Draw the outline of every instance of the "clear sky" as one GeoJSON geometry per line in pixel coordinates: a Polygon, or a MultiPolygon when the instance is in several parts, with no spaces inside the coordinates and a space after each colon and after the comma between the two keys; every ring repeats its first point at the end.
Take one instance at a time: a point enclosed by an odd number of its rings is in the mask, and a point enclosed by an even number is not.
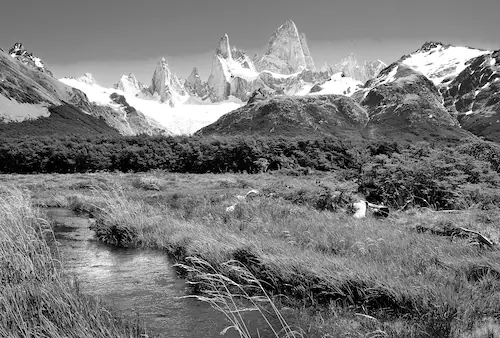
{"type": "Polygon", "coordinates": [[[228,33],[231,44],[246,51],[251,57],[256,52],[263,52],[272,33],[288,19],[294,20],[300,31],[306,33],[313,58],[318,67],[326,62],[333,63],[351,52],[355,53],[359,61],[378,59],[390,63],[420,47],[425,41],[436,40],[448,43],[491,49],[500,49],[500,0],[240,0],[4,0],[0,6],[0,47],[6,50],[16,41],[22,42],[28,50],[41,57],[57,77],[81,75],[86,72],[92,73],[99,83],[109,86],[118,80],[121,74],[134,72],[140,81],[149,83],[156,64],[162,56],[166,57],[171,69],[180,77],[187,77],[194,66],[199,67],[202,77],[206,80],[210,72],[213,52],[223,34],[228,33]]]}

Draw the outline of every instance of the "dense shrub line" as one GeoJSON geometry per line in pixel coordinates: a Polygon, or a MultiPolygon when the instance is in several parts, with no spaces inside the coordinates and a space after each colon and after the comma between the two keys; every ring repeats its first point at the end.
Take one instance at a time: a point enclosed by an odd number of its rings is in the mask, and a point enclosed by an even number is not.
{"type": "Polygon", "coordinates": [[[500,176],[494,158],[482,152],[475,154],[470,150],[477,150],[477,146],[470,146],[454,149],[435,149],[428,147],[424,144],[418,144],[389,155],[382,154],[370,158],[362,166],[360,179],[363,183],[372,187],[373,198],[391,206],[400,207],[407,204],[428,207],[435,209],[461,209],[471,207],[490,208],[500,205],[500,176]]]}
{"type": "Polygon", "coordinates": [[[88,138],[62,137],[57,139],[46,137],[4,140],[0,143],[0,173],[69,173],[76,172],[111,171],[136,172],[157,169],[173,172],[203,173],[210,172],[218,173],[241,172],[255,173],[270,169],[293,168],[310,168],[323,171],[328,171],[352,166],[352,156],[347,153],[352,146],[331,138],[319,139],[291,138],[272,138],[231,137],[223,138],[170,137],[159,137],[140,136],[136,137],[106,137],[94,139],[88,138]]]}

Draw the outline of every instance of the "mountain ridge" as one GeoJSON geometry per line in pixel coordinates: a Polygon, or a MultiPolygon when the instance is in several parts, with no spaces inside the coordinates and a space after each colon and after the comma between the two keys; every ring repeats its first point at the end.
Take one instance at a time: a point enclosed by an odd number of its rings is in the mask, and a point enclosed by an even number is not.
{"type": "MultiPolygon", "coordinates": [[[[154,71],[150,85],[141,84],[132,72],[123,76],[110,88],[100,87],[89,73],[79,78],[60,79],[65,85],[78,88],[57,93],[55,99],[43,89],[43,99],[28,99],[22,90],[14,90],[15,85],[3,87],[4,94],[10,90],[21,110],[28,104],[50,103],[55,104],[62,102],[60,95],[86,113],[106,120],[109,125],[126,135],[146,132],[152,134],[194,132],[199,128],[208,126],[233,109],[248,106],[247,102],[258,91],[268,97],[308,97],[309,109],[315,99],[320,107],[326,95],[350,96],[370,115],[366,127],[375,126],[369,134],[385,133],[383,124],[407,132],[412,129],[413,124],[435,128],[463,128],[486,138],[496,133],[500,111],[494,98],[498,96],[497,77],[499,60],[494,52],[470,47],[455,46],[435,41],[427,41],[421,47],[397,60],[388,66],[379,60],[358,64],[355,55],[350,54],[335,65],[317,69],[307,43],[307,39],[292,20],[288,20],[271,35],[266,53],[251,57],[241,50],[231,45],[227,33],[221,37],[213,55],[212,71],[207,81],[203,81],[196,66],[185,80],[180,79],[171,71],[165,58],[160,59],[154,71]],[[190,123],[189,127],[182,127],[183,123],[190,123]],[[467,77],[467,72],[477,75],[467,77]],[[189,113],[182,115],[182,109],[189,113]]],[[[29,76],[39,78],[36,72],[52,76],[42,60],[27,52],[21,44],[17,43],[10,50],[10,57],[34,70],[29,76]]],[[[45,106],[37,106],[38,112],[29,118],[43,117],[50,113],[45,106]]],[[[0,82],[5,81],[8,75],[0,73],[0,82]]],[[[4,115],[3,120],[16,117],[4,115]]],[[[10,103],[2,99],[0,105],[10,103]]]]}

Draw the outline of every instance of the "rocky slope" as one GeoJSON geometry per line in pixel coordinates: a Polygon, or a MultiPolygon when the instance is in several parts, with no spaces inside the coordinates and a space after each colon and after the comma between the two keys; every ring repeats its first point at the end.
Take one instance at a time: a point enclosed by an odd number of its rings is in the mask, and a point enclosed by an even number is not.
{"type": "Polygon", "coordinates": [[[374,79],[367,82],[364,88],[352,96],[366,109],[370,119],[367,128],[368,134],[375,137],[379,135],[405,138],[409,140],[421,140],[437,138],[443,136],[464,137],[469,134],[462,130],[456,118],[449,113],[443,104],[442,98],[437,87],[427,77],[402,63],[395,63],[385,69],[374,79]]]}
{"type": "Polygon", "coordinates": [[[449,83],[446,87],[442,89],[442,94],[445,100],[445,105],[450,113],[456,115],[463,128],[493,141],[500,142],[500,51],[496,51],[490,53],[484,54],[470,61],[465,69],[449,83]]]}
{"type": "Polygon", "coordinates": [[[472,132],[476,135],[495,141],[500,141],[500,116],[497,103],[499,94],[497,81],[499,68],[497,64],[498,60],[498,52],[494,52],[470,47],[455,46],[438,42],[427,42],[416,51],[401,58],[400,62],[420,72],[430,79],[439,89],[446,108],[452,115],[457,118],[463,128],[472,132]]]}
{"type": "Polygon", "coordinates": [[[257,95],[246,105],[234,111],[223,116],[214,123],[198,131],[196,135],[253,135],[257,134],[269,136],[276,135],[283,136],[314,135],[324,135],[340,137],[350,137],[354,134],[360,135],[359,133],[369,120],[366,111],[350,98],[339,95],[323,95],[314,97],[276,97],[256,99],[257,95]]]}

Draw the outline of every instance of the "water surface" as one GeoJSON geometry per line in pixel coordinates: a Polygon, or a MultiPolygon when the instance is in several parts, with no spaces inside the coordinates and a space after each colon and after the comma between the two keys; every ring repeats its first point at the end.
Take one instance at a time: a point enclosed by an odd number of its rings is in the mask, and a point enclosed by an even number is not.
{"type": "MultiPolygon", "coordinates": [[[[220,337],[220,332],[229,325],[223,314],[216,311],[207,304],[193,299],[180,299],[187,294],[185,280],[179,278],[172,267],[172,263],[164,253],[152,250],[114,248],[94,240],[93,233],[89,228],[89,219],[86,215],[78,214],[66,209],[50,208],[46,212],[56,223],[54,230],[59,247],[61,261],[66,272],[76,277],[84,293],[99,297],[127,318],[139,319],[150,332],[162,337],[181,338],[193,338],[220,337]]],[[[254,333],[258,326],[266,327],[257,314],[247,316],[254,333]]],[[[229,330],[223,337],[240,337],[234,330],[229,330]]],[[[260,329],[262,338],[267,335],[260,329]]]]}

